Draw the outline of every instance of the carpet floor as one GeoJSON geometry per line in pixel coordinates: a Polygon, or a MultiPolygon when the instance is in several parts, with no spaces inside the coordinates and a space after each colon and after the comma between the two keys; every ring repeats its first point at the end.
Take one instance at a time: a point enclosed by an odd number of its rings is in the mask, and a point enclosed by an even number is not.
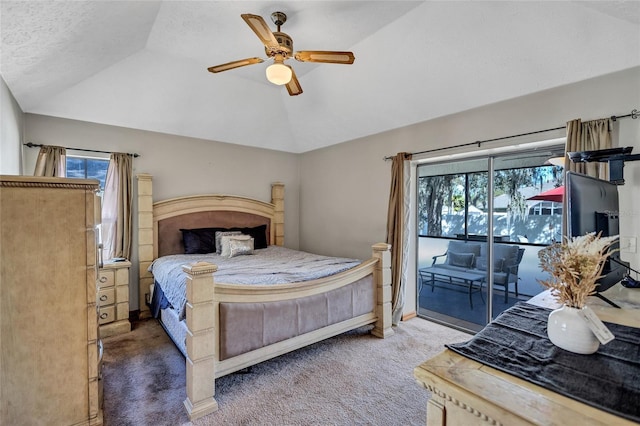
{"type": "MultiPolygon", "coordinates": [[[[418,318],[414,318],[395,327],[395,334],[387,339],[378,339],[369,334],[370,327],[364,327],[323,341],[254,366],[248,373],[235,373],[216,380],[216,395],[219,411],[192,422],[197,425],[425,425],[428,392],[417,384],[413,376],[413,369],[422,362],[442,351],[446,343],[468,341],[471,335],[418,318]]],[[[105,426],[146,425],[190,425],[183,403],[185,397],[185,361],[156,320],[145,320],[134,323],[130,333],[103,339],[104,347],[103,377],[104,395],[104,422],[105,426]]]]}

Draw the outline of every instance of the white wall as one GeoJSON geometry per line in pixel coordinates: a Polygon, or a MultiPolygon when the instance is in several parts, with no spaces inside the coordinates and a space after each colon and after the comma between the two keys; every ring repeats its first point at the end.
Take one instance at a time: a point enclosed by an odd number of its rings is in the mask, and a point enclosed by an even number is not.
{"type": "MultiPolygon", "coordinates": [[[[386,215],[389,192],[391,162],[382,159],[402,151],[415,152],[563,126],[569,120],[579,118],[586,120],[628,114],[634,109],[640,110],[640,67],[624,71],[448,116],[300,155],[300,169],[304,171],[300,177],[300,248],[304,250],[363,258],[368,257],[370,244],[386,240],[386,215]]],[[[621,236],[640,236],[640,197],[631,197],[640,187],[640,162],[626,164],[625,170],[626,185],[620,188],[621,200],[621,236]]],[[[640,119],[627,118],[617,122],[617,129],[614,133],[614,144],[634,147],[634,153],[640,154],[640,119]]],[[[405,312],[415,311],[415,274],[411,273],[409,280],[405,312]]],[[[636,253],[624,253],[623,258],[631,261],[633,267],[640,268],[640,256],[636,253]]],[[[557,131],[526,139],[545,139],[559,136],[557,131]]],[[[409,254],[410,272],[415,268],[415,251],[409,254]]],[[[501,143],[487,144],[482,148],[513,144],[513,139],[501,143]]],[[[474,146],[465,150],[471,154],[479,149],[474,146]]],[[[437,99],[425,99],[425,102],[437,102],[437,99]]]]}
{"type": "Polygon", "coordinates": [[[4,80],[0,76],[0,174],[13,175],[17,175],[21,174],[21,160],[20,156],[23,131],[23,112],[10,91],[4,80]]]}
{"type": "MultiPolygon", "coordinates": [[[[139,173],[153,174],[154,188],[153,200],[158,201],[186,195],[220,193],[238,195],[269,201],[271,196],[271,183],[276,181],[285,183],[285,245],[296,250],[299,246],[299,179],[297,155],[210,141],[85,122],[31,114],[25,114],[25,142],[30,142],[76,148],[115,151],[141,154],[134,161],[134,176],[139,173]]],[[[24,147],[24,170],[33,170],[39,149],[24,147]]],[[[132,259],[133,267],[131,283],[137,283],[137,236],[134,236],[134,242],[132,259]]],[[[138,308],[138,291],[131,286],[130,297],[132,311],[138,308]]],[[[134,205],[134,226],[137,226],[137,212],[134,205]]]]}

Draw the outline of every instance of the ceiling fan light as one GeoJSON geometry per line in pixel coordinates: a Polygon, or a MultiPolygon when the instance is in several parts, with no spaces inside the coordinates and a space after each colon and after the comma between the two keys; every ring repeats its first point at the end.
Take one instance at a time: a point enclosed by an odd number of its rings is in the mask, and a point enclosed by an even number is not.
{"type": "Polygon", "coordinates": [[[276,62],[266,68],[266,76],[268,80],[272,83],[276,85],[284,85],[290,82],[292,77],[292,70],[287,66],[280,62],[276,62]]]}

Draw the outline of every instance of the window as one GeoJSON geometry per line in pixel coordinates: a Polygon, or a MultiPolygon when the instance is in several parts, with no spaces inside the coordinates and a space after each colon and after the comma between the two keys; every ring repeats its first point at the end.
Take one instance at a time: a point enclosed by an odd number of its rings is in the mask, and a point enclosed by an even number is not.
{"type": "Polygon", "coordinates": [[[87,157],[67,156],[66,164],[67,170],[67,177],[72,178],[97,179],[100,183],[100,190],[98,195],[102,197],[104,189],[109,162],[109,159],[87,157]]]}
{"type": "MultiPolygon", "coordinates": [[[[525,242],[548,244],[559,238],[562,218],[562,203],[543,200],[529,200],[533,196],[562,184],[562,169],[557,166],[544,166],[514,168],[497,170],[494,177],[493,222],[493,233],[502,241],[525,242]]],[[[418,192],[418,223],[419,235],[427,237],[470,238],[486,235],[488,205],[487,198],[488,176],[487,172],[466,172],[446,175],[423,175],[419,177],[418,192]]]]}
{"type": "MultiPolygon", "coordinates": [[[[66,176],[70,178],[95,179],[99,181],[99,190],[97,194],[100,198],[102,202],[109,163],[109,159],[103,158],[72,156],[67,155],[66,166],[67,167],[66,176]]],[[[98,233],[97,237],[99,242],[102,242],[102,223],[97,227],[98,233]]]]}
{"type": "Polygon", "coordinates": [[[544,290],[537,280],[546,278],[545,273],[537,267],[539,249],[561,239],[562,221],[563,169],[545,162],[557,152],[563,152],[564,147],[560,145],[541,150],[524,151],[493,156],[426,162],[417,166],[417,272],[416,277],[417,315],[467,330],[477,331],[503,311],[519,301],[526,300],[544,290]],[[467,263],[460,266],[460,256],[466,256],[467,263]],[[462,268],[462,272],[451,273],[452,268],[462,268]],[[493,256],[492,267],[488,266],[489,256],[493,256]],[[489,233],[493,238],[492,243],[487,242],[489,233]]]}

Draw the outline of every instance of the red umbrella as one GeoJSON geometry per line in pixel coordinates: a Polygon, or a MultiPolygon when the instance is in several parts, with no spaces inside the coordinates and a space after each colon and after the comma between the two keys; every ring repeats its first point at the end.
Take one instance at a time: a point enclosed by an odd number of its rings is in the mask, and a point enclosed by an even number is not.
{"type": "Polygon", "coordinates": [[[560,203],[563,201],[564,191],[564,186],[560,186],[546,191],[526,199],[529,200],[538,200],[556,202],[560,203]]]}

